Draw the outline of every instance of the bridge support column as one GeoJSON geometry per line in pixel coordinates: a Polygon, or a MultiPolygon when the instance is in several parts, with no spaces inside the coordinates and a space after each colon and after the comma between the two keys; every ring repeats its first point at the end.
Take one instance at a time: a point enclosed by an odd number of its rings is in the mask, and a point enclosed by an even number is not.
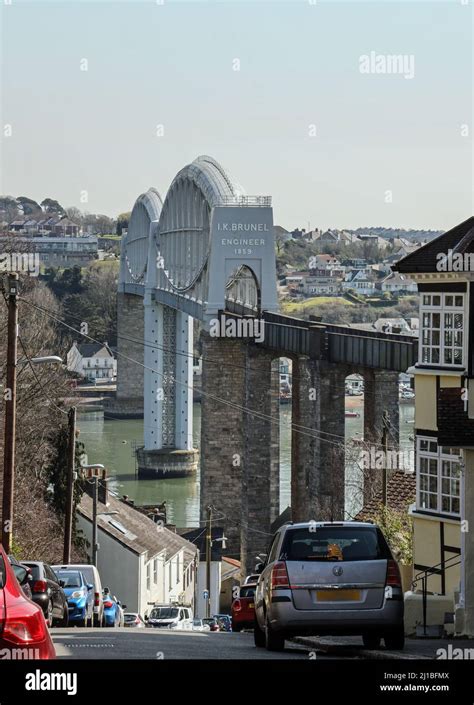
{"type": "Polygon", "coordinates": [[[345,413],[344,402],[346,369],[338,365],[332,365],[322,361],[310,360],[305,357],[298,357],[293,363],[292,408],[292,457],[291,500],[293,521],[322,520],[340,520],[344,518],[345,480],[345,451],[344,447],[345,425],[345,413]]]}
{"type": "Polygon", "coordinates": [[[104,419],[118,419],[143,418],[144,410],[144,370],[142,366],[144,361],[144,320],[143,297],[135,295],[119,292],[117,299],[117,328],[118,338],[117,345],[118,349],[117,364],[117,389],[115,398],[104,400],[104,419]]]}
{"type": "MultiPolygon", "coordinates": [[[[374,444],[376,451],[382,450],[381,444],[382,440],[383,425],[382,420],[384,410],[388,412],[389,416],[388,449],[398,449],[399,441],[399,376],[397,372],[381,370],[365,370],[364,375],[364,442],[370,444],[374,444]]],[[[382,474],[380,469],[372,468],[364,471],[364,503],[370,501],[376,491],[382,487],[382,474]]]]}
{"type": "Polygon", "coordinates": [[[158,478],[174,478],[194,474],[197,468],[198,453],[192,446],[192,345],[193,341],[191,322],[188,316],[152,300],[151,293],[147,292],[145,298],[145,417],[144,448],[137,449],[138,473],[139,477],[158,478]]]}
{"type": "Polygon", "coordinates": [[[201,519],[205,522],[207,506],[212,505],[214,512],[214,522],[224,526],[227,541],[226,554],[241,555],[243,575],[254,569],[256,553],[267,551],[271,522],[277,517],[279,509],[279,440],[278,371],[270,353],[256,348],[241,340],[222,338],[213,338],[203,333],[202,413],[201,432],[201,519]],[[224,401],[216,401],[215,396],[224,401]]]}

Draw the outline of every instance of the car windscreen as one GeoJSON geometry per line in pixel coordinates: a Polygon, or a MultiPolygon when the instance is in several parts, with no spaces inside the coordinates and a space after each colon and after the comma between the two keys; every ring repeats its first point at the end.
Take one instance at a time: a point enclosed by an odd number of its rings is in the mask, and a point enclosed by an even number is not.
{"type": "Polygon", "coordinates": [[[280,555],[280,560],[295,561],[360,561],[386,559],[391,559],[391,554],[387,544],[380,530],[376,527],[325,526],[321,527],[309,527],[291,529],[286,532],[280,555]]]}
{"type": "Polygon", "coordinates": [[[31,570],[31,573],[33,580],[40,580],[40,569],[38,565],[37,564],[29,563],[24,562],[23,565],[27,567],[31,570]]]}
{"type": "Polygon", "coordinates": [[[240,589],[240,598],[253,598],[255,595],[255,586],[242,586],[240,589]]]}
{"type": "Polygon", "coordinates": [[[150,618],[153,619],[175,619],[178,615],[178,608],[155,608],[151,611],[150,618]]]}
{"type": "Polygon", "coordinates": [[[64,587],[67,588],[78,587],[82,587],[81,577],[79,572],[74,572],[58,571],[57,574],[60,580],[64,581],[64,587]]]}
{"type": "Polygon", "coordinates": [[[136,620],[137,619],[137,615],[133,614],[125,614],[124,617],[124,621],[127,622],[132,622],[136,620]]]}

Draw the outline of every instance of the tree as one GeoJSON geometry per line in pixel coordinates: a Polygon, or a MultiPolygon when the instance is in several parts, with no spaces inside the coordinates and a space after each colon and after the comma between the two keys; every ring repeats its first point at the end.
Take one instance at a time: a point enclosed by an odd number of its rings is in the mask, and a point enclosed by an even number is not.
{"type": "Polygon", "coordinates": [[[19,209],[23,212],[24,216],[36,216],[38,217],[44,215],[40,205],[34,200],[24,196],[21,196],[16,199],[19,205],[19,209]]]}
{"type": "Polygon", "coordinates": [[[65,209],[66,214],[69,219],[75,223],[79,225],[81,225],[82,224],[83,216],[82,212],[76,207],[72,206],[65,209]]]}
{"type": "Polygon", "coordinates": [[[116,234],[121,236],[123,229],[128,229],[129,222],[131,214],[131,212],[125,212],[118,215],[117,219],[116,234]]]}
{"type": "Polygon", "coordinates": [[[50,198],[46,198],[41,202],[41,206],[46,214],[50,214],[51,215],[55,214],[62,217],[66,215],[66,211],[64,209],[59,203],[58,201],[50,198]]]}

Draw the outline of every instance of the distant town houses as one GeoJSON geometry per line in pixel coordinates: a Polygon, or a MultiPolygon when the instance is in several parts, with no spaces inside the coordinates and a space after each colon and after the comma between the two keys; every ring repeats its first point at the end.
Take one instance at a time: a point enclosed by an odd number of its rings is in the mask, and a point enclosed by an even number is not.
{"type": "Polygon", "coordinates": [[[82,378],[90,382],[99,381],[105,383],[114,381],[117,373],[117,361],[113,349],[106,344],[94,343],[88,343],[84,344],[75,342],[67,354],[67,369],[82,378]]]}

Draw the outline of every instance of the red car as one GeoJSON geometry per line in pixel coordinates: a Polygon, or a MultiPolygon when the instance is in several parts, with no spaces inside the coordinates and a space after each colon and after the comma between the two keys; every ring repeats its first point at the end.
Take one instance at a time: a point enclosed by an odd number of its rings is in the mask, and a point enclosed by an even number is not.
{"type": "Polygon", "coordinates": [[[232,631],[237,632],[244,628],[253,628],[255,616],[255,603],[254,605],[256,585],[255,583],[242,585],[240,588],[239,597],[234,600],[231,607],[232,615],[232,631]]]}
{"type": "MultiPolygon", "coordinates": [[[[0,548],[0,654],[2,659],[55,659],[56,653],[44,617],[42,609],[33,602],[25,597],[11,565],[1,545],[0,548]]],[[[29,572],[24,568],[26,581],[29,572]]],[[[21,574],[17,575],[21,583],[21,574]]]]}

